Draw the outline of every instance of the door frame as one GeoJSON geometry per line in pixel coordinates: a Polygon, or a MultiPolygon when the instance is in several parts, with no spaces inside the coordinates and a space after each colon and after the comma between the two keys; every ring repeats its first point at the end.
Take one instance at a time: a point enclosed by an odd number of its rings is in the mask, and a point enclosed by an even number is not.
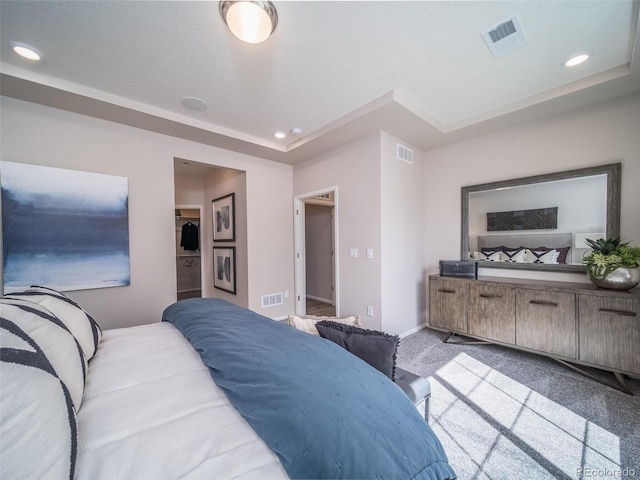
{"type": "MultiPolygon", "coordinates": [[[[203,213],[204,207],[203,205],[189,204],[180,204],[175,206],[175,210],[182,209],[199,210],[199,217],[200,219],[198,231],[199,238],[200,252],[200,276],[201,294],[201,298],[204,294],[205,276],[204,263],[205,265],[205,249],[201,248],[203,247],[202,225],[203,227],[203,213]]],[[[178,293],[176,287],[176,299],[178,293]]],[[[177,259],[177,250],[175,255],[177,259]]]]}
{"type": "Polygon", "coordinates": [[[335,306],[336,316],[339,316],[339,282],[340,278],[339,273],[339,246],[338,217],[339,213],[338,202],[338,185],[333,186],[301,194],[294,196],[294,263],[295,295],[294,299],[295,313],[302,315],[306,314],[306,256],[305,233],[305,204],[307,200],[320,195],[329,193],[333,193],[333,269],[333,294],[335,306]]]}

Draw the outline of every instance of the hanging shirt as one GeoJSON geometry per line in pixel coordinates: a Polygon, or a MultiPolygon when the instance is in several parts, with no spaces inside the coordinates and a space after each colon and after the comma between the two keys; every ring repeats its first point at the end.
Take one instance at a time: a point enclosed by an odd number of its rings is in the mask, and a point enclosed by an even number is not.
{"type": "Polygon", "coordinates": [[[199,250],[199,239],[198,226],[190,222],[186,222],[182,227],[181,239],[180,246],[184,248],[184,250],[199,250]]]}

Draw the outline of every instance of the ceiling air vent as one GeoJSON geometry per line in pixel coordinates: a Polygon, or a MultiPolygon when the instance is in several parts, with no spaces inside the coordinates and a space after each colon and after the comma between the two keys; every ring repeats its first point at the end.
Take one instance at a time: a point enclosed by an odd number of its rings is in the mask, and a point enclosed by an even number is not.
{"type": "Polygon", "coordinates": [[[525,34],[517,14],[484,31],[482,34],[493,55],[497,57],[506,53],[526,43],[526,39],[525,34]]]}
{"type": "Polygon", "coordinates": [[[413,164],[413,150],[410,149],[400,144],[397,144],[397,159],[404,161],[410,164],[413,164]]]}

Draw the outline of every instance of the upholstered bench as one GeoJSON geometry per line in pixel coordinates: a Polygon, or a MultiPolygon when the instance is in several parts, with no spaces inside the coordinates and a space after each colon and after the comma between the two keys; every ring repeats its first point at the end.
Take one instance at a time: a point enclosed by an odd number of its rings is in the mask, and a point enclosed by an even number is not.
{"type": "Polygon", "coordinates": [[[407,371],[396,366],[395,375],[395,382],[404,392],[416,406],[423,415],[427,423],[429,420],[431,385],[428,379],[407,371]]]}

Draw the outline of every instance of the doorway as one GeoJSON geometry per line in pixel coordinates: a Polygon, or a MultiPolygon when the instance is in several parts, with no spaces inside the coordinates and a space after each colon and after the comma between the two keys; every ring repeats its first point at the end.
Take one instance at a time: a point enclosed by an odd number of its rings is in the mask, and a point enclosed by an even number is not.
{"type": "Polygon", "coordinates": [[[176,255],[177,300],[202,297],[203,273],[201,251],[201,223],[203,207],[199,205],[175,205],[176,255]]]}
{"type": "Polygon", "coordinates": [[[295,286],[295,313],[325,316],[334,316],[339,314],[339,292],[338,257],[336,253],[338,249],[338,195],[337,186],[296,196],[294,200],[295,286]]]}

